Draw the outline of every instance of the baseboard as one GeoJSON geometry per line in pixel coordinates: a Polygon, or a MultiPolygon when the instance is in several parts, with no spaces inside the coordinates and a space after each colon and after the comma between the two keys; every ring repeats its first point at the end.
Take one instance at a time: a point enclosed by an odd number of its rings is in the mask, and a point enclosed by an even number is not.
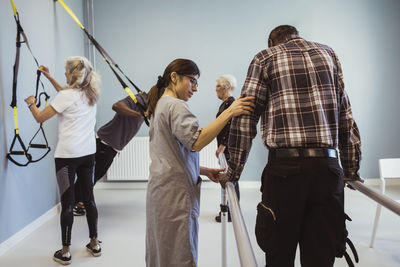
{"type": "MultiPolygon", "coordinates": [[[[118,181],[112,182],[109,181],[105,182],[98,182],[95,187],[95,190],[111,189],[115,190],[115,189],[119,190],[128,189],[146,189],[147,187],[147,181],[143,181],[117,182],[118,181]]],[[[240,181],[240,188],[260,188],[260,181],[240,181]]],[[[220,188],[220,184],[212,182],[209,180],[204,180],[202,184],[202,189],[207,189],[220,188]]]]}
{"type": "Polygon", "coordinates": [[[57,204],[52,208],[38,218],[34,221],[12,236],[0,244],[0,256],[1,256],[6,253],[6,252],[28,236],[37,229],[60,212],[60,204],[57,204]]]}
{"type": "Polygon", "coordinates": [[[117,181],[109,182],[111,181],[107,181],[103,182],[97,182],[94,188],[96,190],[109,190],[107,189],[119,190],[130,189],[128,190],[137,189],[146,189],[147,187],[147,181],[117,181]]]}
{"type": "MultiPolygon", "coordinates": [[[[147,189],[147,183],[146,179],[141,181],[110,181],[98,182],[95,187],[95,189],[147,189]]],[[[240,181],[239,183],[241,188],[260,188],[260,181],[240,181]]],[[[368,186],[376,186],[380,185],[380,178],[369,178],[364,180],[364,184],[368,186]]],[[[211,182],[212,181],[208,180],[203,179],[202,188],[219,188],[219,184],[211,182]]],[[[395,186],[400,185],[400,179],[386,179],[386,184],[389,186],[395,186]]]]}

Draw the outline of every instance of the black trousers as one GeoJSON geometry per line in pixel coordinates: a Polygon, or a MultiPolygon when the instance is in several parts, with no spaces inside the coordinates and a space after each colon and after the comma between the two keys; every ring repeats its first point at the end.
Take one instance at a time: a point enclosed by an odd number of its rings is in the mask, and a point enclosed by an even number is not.
{"type": "MultiPolygon", "coordinates": [[[[117,153],[113,148],[101,142],[102,141],[98,138],[97,137],[96,142],[95,166],[94,177],[94,184],[104,176],[111,165],[113,161],[113,160],[117,153]]],[[[79,179],[76,181],[75,192],[76,198],[76,202],[83,202],[83,195],[82,197],[83,191],[79,179]]]]}
{"type": "Polygon", "coordinates": [[[302,267],[333,267],[338,246],[343,245],[345,226],[344,201],[343,172],[336,158],[270,158],[262,174],[262,202],[257,206],[256,233],[257,241],[262,250],[266,253],[266,267],[293,267],[297,246],[299,243],[302,267]]]}
{"type": "Polygon", "coordinates": [[[93,177],[95,154],[90,155],[77,158],[55,158],[56,172],[61,198],[61,203],[62,209],[60,219],[62,234],[62,242],[63,246],[70,246],[71,242],[71,232],[74,218],[72,209],[75,203],[75,192],[74,187],[75,176],[77,176],[77,180],[79,180],[82,192],[83,199],[82,199],[86,209],[86,214],[89,231],[89,237],[92,238],[97,237],[97,226],[98,214],[93,193],[93,177]]]}

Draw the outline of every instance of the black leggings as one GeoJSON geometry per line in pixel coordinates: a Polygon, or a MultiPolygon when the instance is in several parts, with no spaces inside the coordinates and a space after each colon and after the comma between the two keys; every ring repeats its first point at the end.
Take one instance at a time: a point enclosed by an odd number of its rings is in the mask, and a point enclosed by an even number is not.
{"type": "MultiPolygon", "coordinates": [[[[115,156],[116,156],[117,152],[112,147],[105,144],[101,142],[101,141],[98,137],[96,140],[95,168],[94,183],[93,185],[104,176],[111,165],[115,156]]],[[[79,179],[75,185],[75,195],[76,203],[79,202],[83,202],[83,198],[82,194],[83,194],[80,183],[79,179]]]]}
{"type": "Polygon", "coordinates": [[[62,242],[63,246],[70,246],[71,242],[71,231],[74,218],[73,213],[73,208],[75,201],[74,186],[75,174],[81,186],[83,200],[86,210],[86,215],[89,228],[89,238],[97,238],[97,226],[98,214],[93,193],[93,176],[95,160],[95,154],[85,156],[76,158],[55,158],[56,172],[61,198],[62,211],[60,216],[62,235],[62,242]]]}

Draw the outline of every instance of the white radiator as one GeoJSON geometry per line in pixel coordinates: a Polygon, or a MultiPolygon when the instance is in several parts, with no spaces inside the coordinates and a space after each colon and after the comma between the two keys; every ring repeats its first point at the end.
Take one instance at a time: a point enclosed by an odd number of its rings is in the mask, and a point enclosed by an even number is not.
{"type": "MultiPolygon", "coordinates": [[[[139,181],[148,180],[149,174],[150,157],[149,152],[149,137],[135,137],[126,146],[115,158],[107,173],[107,181],[139,181]]],[[[215,155],[217,147],[216,138],[211,143],[201,150],[200,155],[200,165],[213,168],[219,168],[218,160],[215,155]]]]}

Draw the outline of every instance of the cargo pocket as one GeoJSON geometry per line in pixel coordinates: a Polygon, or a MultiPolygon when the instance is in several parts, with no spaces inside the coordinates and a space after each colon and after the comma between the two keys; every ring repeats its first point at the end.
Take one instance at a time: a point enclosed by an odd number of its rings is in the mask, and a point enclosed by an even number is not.
{"type": "Polygon", "coordinates": [[[273,235],[276,221],[276,217],[274,211],[262,202],[260,202],[257,207],[257,215],[256,222],[255,231],[257,242],[261,249],[265,252],[272,247],[273,241],[273,235]]]}

